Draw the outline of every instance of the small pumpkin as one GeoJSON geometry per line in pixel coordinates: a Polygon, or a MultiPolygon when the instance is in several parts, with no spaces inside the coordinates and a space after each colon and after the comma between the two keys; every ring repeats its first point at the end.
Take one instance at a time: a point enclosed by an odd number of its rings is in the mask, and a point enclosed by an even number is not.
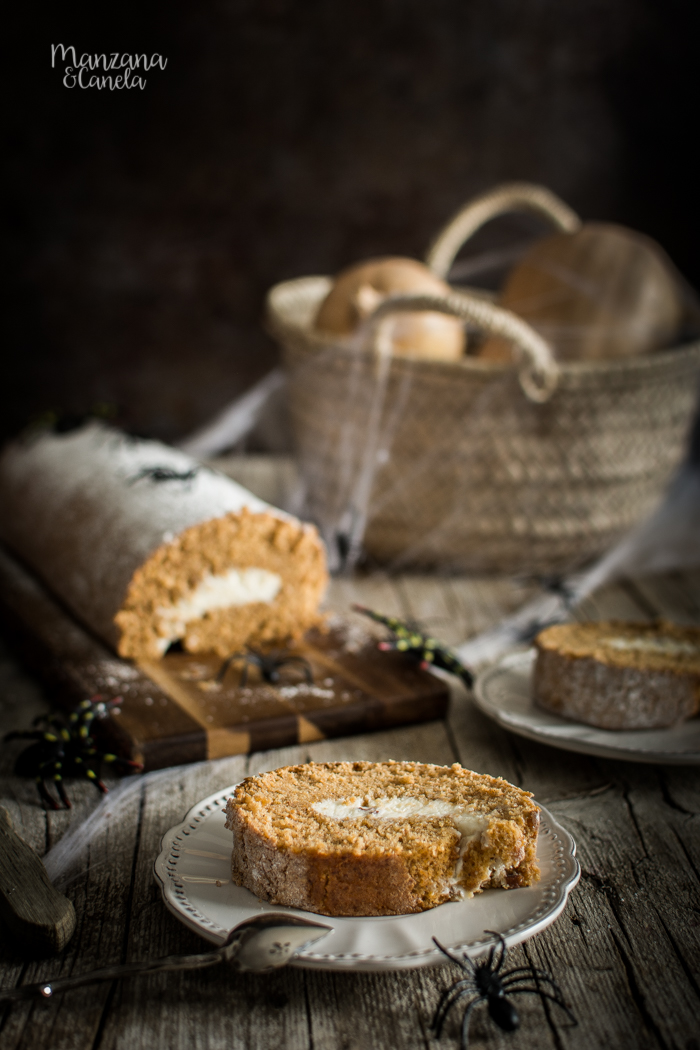
{"type": "MultiPolygon", "coordinates": [[[[508,276],[498,302],[530,323],[549,343],[560,360],[591,360],[625,357],[648,353],[670,346],[678,335],[683,321],[683,305],[678,282],[672,265],[659,245],[648,237],[620,226],[589,222],[573,233],[558,233],[537,242],[508,276]]],[[[491,361],[511,361],[511,345],[493,336],[478,350],[478,356],[491,361]]]]}
{"type": "MultiPolygon", "coordinates": [[[[351,334],[365,318],[371,314],[383,300],[392,295],[403,293],[447,295],[451,292],[449,286],[435,275],[424,265],[410,258],[389,257],[371,260],[351,266],[340,273],[320,307],[314,326],[321,332],[344,336],[351,334]]],[[[387,320],[387,334],[393,354],[449,361],[461,359],[465,348],[465,336],[462,323],[455,318],[433,311],[411,311],[396,314],[387,320]]]]}

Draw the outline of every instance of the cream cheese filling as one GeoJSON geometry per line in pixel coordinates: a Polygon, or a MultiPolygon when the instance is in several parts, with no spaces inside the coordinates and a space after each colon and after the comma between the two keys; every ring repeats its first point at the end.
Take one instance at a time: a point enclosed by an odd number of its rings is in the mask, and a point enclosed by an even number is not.
{"type": "Polygon", "coordinates": [[[384,820],[412,817],[449,817],[460,835],[459,852],[452,875],[448,880],[447,889],[451,896],[458,897],[464,894],[459,882],[465,853],[471,842],[482,840],[488,830],[489,822],[488,815],[476,812],[470,808],[443,800],[424,800],[408,797],[385,797],[375,798],[368,797],[343,800],[326,799],[313,803],[311,808],[319,814],[338,820],[349,819],[359,820],[368,818],[384,820]]]}
{"type": "Polygon", "coordinates": [[[669,638],[663,638],[641,637],[632,639],[620,637],[608,639],[606,643],[612,649],[623,651],[636,651],[663,654],[672,656],[681,655],[700,655],[698,647],[690,642],[669,638]]]}
{"type": "Polygon", "coordinates": [[[187,624],[213,610],[255,603],[272,603],[281,589],[282,580],[279,574],[256,566],[243,569],[234,568],[222,574],[206,574],[189,594],[169,606],[160,606],[155,610],[159,621],[158,630],[161,637],[159,645],[163,652],[171,642],[180,638],[185,634],[187,624]]]}

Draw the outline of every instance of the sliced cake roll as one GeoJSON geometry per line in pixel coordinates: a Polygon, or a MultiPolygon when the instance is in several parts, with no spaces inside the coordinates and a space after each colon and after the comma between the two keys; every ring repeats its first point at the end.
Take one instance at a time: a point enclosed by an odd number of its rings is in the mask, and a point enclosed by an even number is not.
{"type": "Polygon", "coordinates": [[[700,628],[682,627],[667,623],[643,624],[619,622],[556,624],[540,632],[535,642],[537,652],[533,690],[538,704],[567,718],[609,730],[642,729],[669,727],[697,714],[700,709],[700,628]]]}
{"type": "Polygon", "coordinates": [[[471,772],[458,765],[445,767],[408,762],[342,762],[288,767],[243,780],[227,804],[227,826],[233,833],[232,873],[234,881],[265,901],[336,916],[375,916],[417,912],[494,887],[507,888],[526,886],[540,878],[535,856],[540,812],[529,794],[501,779],[471,772]]]}
{"type": "Polygon", "coordinates": [[[157,442],[134,439],[101,424],[91,423],[69,433],[44,432],[10,444],[0,458],[0,536],[80,619],[127,658],[155,659],[177,641],[190,651],[214,651],[225,657],[247,645],[298,637],[317,620],[317,610],[327,582],[325,551],[315,529],[263,502],[225,476],[203,467],[181,452],[157,442]]]}

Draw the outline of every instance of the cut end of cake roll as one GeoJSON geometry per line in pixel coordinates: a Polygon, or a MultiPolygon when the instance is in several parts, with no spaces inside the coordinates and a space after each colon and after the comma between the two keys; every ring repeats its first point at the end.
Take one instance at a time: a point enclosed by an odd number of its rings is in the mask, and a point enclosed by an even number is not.
{"type": "Polygon", "coordinates": [[[325,550],[315,528],[262,501],[231,479],[198,463],[179,450],[156,442],[134,438],[93,421],[68,432],[38,431],[12,442],[0,453],[0,536],[83,623],[124,656],[140,661],[157,661],[174,641],[193,652],[212,651],[226,657],[246,647],[295,639],[318,620],[317,612],[327,581],[325,550]]]}
{"type": "Polygon", "coordinates": [[[669,727],[697,714],[700,709],[700,628],[681,627],[664,621],[651,624],[616,622],[579,623],[554,625],[540,632],[535,641],[537,654],[532,691],[538,704],[567,718],[607,730],[631,730],[669,727]]]}
{"type": "Polygon", "coordinates": [[[266,901],[332,916],[373,916],[415,913],[492,888],[514,888],[530,885],[539,878],[536,856],[539,811],[530,794],[501,779],[473,773],[457,765],[446,767],[409,762],[343,762],[287,767],[244,780],[228,801],[226,825],[233,832],[232,879],[266,901]]]}
{"type": "Polygon", "coordinates": [[[114,619],[120,631],[118,650],[121,656],[139,659],[160,657],[173,642],[180,642],[188,652],[215,652],[223,658],[250,646],[296,639],[319,621],[318,608],[328,581],[324,550],[315,527],[267,513],[249,513],[245,508],[241,511],[195,525],[161,547],[134,573],[123,606],[114,619]]]}

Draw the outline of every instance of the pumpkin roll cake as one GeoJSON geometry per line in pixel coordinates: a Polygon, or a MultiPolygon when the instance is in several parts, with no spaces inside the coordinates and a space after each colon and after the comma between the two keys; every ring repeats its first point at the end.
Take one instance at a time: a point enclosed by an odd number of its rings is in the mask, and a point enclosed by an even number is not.
{"type": "Polygon", "coordinates": [[[314,763],[283,768],[243,780],[227,803],[226,826],[233,832],[232,879],[264,900],[331,916],[378,916],[421,912],[451,900],[470,897],[488,888],[526,887],[540,878],[535,856],[540,813],[530,794],[499,778],[473,773],[456,764],[451,767],[392,761],[379,763],[362,762],[314,763]]]}
{"type": "Polygon", "coordinates": [[[213,651],[224,657],[248,645],[295,639],[318,620],[317,610],[327,583],[325,552],[315,528],[263,502],[226,476],[205,467],[178,450],[154,441],[138,440],[98,423],[89,423],[67,433],[44,431],[12,442],[0,457],[0,536],[81,621],[124,656],[140,660],[158,659],[175,641],[191,652],[213,651]]]}
{"type": "Polygon", "coordinates": [[[567,718],[609,730],[630,730],[671,727],[700,712],[700,628],[679,626],[661,621],[656,623],[602,622],[561,624],[544,629],[535,640],[537,655],[534,673],[534,695],[538,704],[567,718]]]}

